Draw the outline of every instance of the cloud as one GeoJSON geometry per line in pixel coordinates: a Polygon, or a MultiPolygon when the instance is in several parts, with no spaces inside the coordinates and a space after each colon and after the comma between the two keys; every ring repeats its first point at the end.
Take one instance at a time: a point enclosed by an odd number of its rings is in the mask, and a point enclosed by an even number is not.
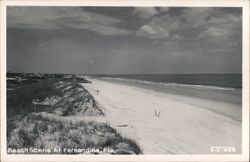
{"type": "Polygon", "coordinates": [[[126,35],[131,33],[131,31],[122,28],[117,26],[121,21],[120,19],[92,12],[87,11],[82,8],[76,7],[8,7],[7,12],[8,28],[22,28],[45,29],[83,29],[93,31],[98,33],[102,35],[126,35]]]}
{"type": "Polygon", "coordinates": [[[152,7],[135,7],[134,11],[134,15],[135,14],[142,18],[149,18],[157,14],[158,14],[158,12],[156,8],[152,7]]]}
{"type": "Polygon", "coordinates": [[[172,34],[172,38],[175,40],[179,40],[184,39],[177,33],[173,35],[172,34]]]}
{"type": "Polygon", "coordinates": [[[199,27],[207,24],[207,19],[212,13],[213,15],[214,9],[214,8],[197,7],[195,8],[187,8],[183,9],[183,11],[181,15],[187,22],[190,26],[195,27],[199,27]]]}
{"type": "MultiPolygon", "coordinates": [[[[174,16],[170,14],[166,13],[170,11],[168,7],[164,7],[162,8],[156,8],[159,10],[154,9],[160,13],[161,13],[161,15],[156,17],[156,16],[151,19],[152,20],[146,23],[148,24],[144,24],[137,32],[137,35],[146,37],[150,39],[159,39],[168,38],[171,34],[172,32],[176,32],[175,33],[179,30],[187,28],[194,28],[199,27],[205,24],[206,24],[206,19],[212,11],[212,9],[210,8],[184,8],[181,13],[174,16]]],[[[176,33],[178,34],[173,34],[172,39],[178,39],[182,38],[180,34],[176,33]]]]}
{"type": "Polygon", "coordinates": [[[172,31],[178,30],[183,28],[185,25],[182,20],[178,17],[174,16],[173,17],[168,15],[161,15],[163,16],[156,17],[151,21],[147,24],[143,25],[136,33],[138,36],[142,36],[147,37],[150,39],[160,39],[168,37],[172,31]]]}
{"type": "Polygon", "coordinates": [[[169,10],[169,8],[167,7],[135,7],[133,13],[139,16],[140,18],[145,19],[151,18],[157,15],[168,12],[169,10]]]}
{"type": "Polygon", "coordinates": [[[182,38],[180,34],[177,33],[176,32],[182,29],[189,28],[195,28],[200,27],[207,24],[207,17],[212,13],[213,9],[209,8],[184,8],[180,14],[175,16],[165,13],[169,12],[169,8],[165,7],[167,8],[158,8],[158,12],[162,13],[160,16],[154,17],[151,21],[144,25],[137,31],[137,35],[147,37],[150,39],[159,39],[166,38],[170,36],[173,31],[177,34],[172,34],[172,39],[178,39],[182,38]]]}
{"type": "Polygon", "coordinates": [[[242,24],[241,15],[235,15],[230,13],[226,13],[218,16],[214,16],[210,17],[207,23],[207,24],[202,32],[200,32],[199,37],[203,38],[205,37],[212,38],[229,39],[230,37],[239,36],[241,35],[241,28],[242,24]]]}
{"type": "Polygon", "coordinates": [[[211,27],[207,27],[207,29],[206,29],[199,34],[198,36],[202,38],[207,37],[226,37],[230,35],[231,34],[231,30],[227,28],[226,29],[214,26],[209,26],[211,27]]]}
{"type": "Polygon", "coordinates": [[[165,13],[169,11],[169,7],[158,7],[160,13],[165,13]]]}
{"type": "Polygon", "coordinates": [[[159,26],[151,25],[144,25],[144,27],[143,25],[137,33],[137,35],[142,36],[149,37],[150,39],[154,39],[168,37],[169,35],[169,34],[168,30],[165,29],[159,26]]]}
{"type": "Polygon", "coordinates": [[[197,8],[187,8],[183,10],[183,12],[182,17],[187,21],[190,28],[198,28],[202,29],[198,35],[199,38],[204,38],[211,39],[209,38],[223,39],[227,39],[233,35],[240,35],[241,33],[241,14],[238,12],[233,12],[229,10],[226,10],[222,8],[204,8],[201,7],[197,8]]]}
{"type": "Polygon", "coordinates": [[[197,7],[190,8],[183,8],[177,13],[176,11],[173,15],[173,10],[169,10],[169,8],[157,8],[158,13],[161,12],[161,14],[153,17],[139,28],[136,33],[138,36],[142,36],[151,39],[160,39],[169,38],[177,40],[183,38],[182,32],[189,31],[188,36],[186,39],[198,39],[203,38],[207,39],[214,38],[225,39],[234,36],[240,36],[241,32],[241,14],[237,9],[233,12],[224,8],[219,8],[197,7]]]}
{"type": "Polygon", "coordinates": [[[223,53],[230,52],[233,50],[226,48],[214,48],[216,49],[211,49],[211,52],[214,53],[223,53]]]}

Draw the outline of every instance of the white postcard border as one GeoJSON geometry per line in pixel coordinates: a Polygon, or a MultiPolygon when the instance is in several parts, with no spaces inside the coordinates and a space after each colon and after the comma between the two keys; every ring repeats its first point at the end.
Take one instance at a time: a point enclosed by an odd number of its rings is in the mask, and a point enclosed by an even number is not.
{"type": "Polygon", "coordinates": [[[139,0],[93,0],[71,1],[56,1],[58,0],[50,1],[46,0],[42,1],[28,0],[25,1],[21,0],[5,0],[0,2],[1,6],[1,44],[0,48],[1,52],[1,114],[1,161],[248,161],[249,157],[249,71],[250,73],[249,66],[249,1],[245,0],[220,0],[212,1],[206,0],[202,1],[198,0],[187,0],[183,1],[179,0],[171,0],[167,1],[155,0],[149,0],[145,1],[139,0]],[[242,97],[243,101],[242,108],[243,106],[242,115],[242,154],[238,155],[210,155],[205,154],[189,155],[11,155],[7,154],[6,146],[6,63],[6,10],[7,6],[146,6],[191,7],[243,7],[243,25],[242,49],[243,82],[242,97]]]}

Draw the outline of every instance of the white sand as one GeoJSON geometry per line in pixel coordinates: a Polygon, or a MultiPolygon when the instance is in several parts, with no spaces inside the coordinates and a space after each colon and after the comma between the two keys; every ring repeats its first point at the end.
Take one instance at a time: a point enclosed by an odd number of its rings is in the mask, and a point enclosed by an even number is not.
{"type": "Polygon", "coordinates": [[[229,146],[236,147],[237,153],[241,153],[241,122],[233,118],[223,114],[223,111],[233,111],[229,114],[237,116],[240,109],[240,104],[238,107],[231,103],[202,99],[195,97],[188,97],[166,93],[138,87],[121,84],[95,79],[91,79],[92,83],[82,85],[95,97],[95,99],[104,107],[107,120],[111,126],[115,128],[124,136],[136,140],[142,149],[144,154],[205,154],[210,153],[210,146],[229,146]],[[223,107],[219,113],[211,111],[217,107],[223,107]],[[155,116],[155,111],[160,113],[159,117],[155,116]],[[97,95],[96,90],[101,90],[97,95]]]}

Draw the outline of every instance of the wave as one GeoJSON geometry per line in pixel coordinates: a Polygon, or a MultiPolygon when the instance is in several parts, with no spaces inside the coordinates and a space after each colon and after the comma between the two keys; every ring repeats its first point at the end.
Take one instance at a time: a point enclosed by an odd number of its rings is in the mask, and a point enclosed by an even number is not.
{"type": "Polygon", "coordinates": [[[177,87],[193,88],[198,89],[204,89],[219,90],[223,90],[232,91],[237,90],[237,88],[233,88],[223,87],[208,85],[189,84],[179,83],[167,83],[159,82],[155,82],[144,80],[140,80],[124,78],[107,77],[102,77],[100,78],[109,79],[121,81],[127,81],[140,83],[149,84],[154,84],[166,86],[177,87]]]}

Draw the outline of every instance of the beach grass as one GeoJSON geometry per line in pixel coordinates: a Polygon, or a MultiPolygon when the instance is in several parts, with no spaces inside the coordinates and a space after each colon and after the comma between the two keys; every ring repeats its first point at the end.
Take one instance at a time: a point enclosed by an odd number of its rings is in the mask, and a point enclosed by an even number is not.
{"type": "MultiPolygon", "coordinates": [[[[12,149],[29,148],[33,147],[38,149],[51,148],[104,148],[109,148],[114,150],[109,154],[140,154],[143,153],[137,143],[127,138],[122,137],[117,131],[106,123],[95,120],[101,117],[104,118],[105,114],[100,105],[96,101],[95,99],[88,91],[78,84],[81,80],[72,79],[67,78],[67,79],[46,76],[45,78],[38,79],[34,82],[26,82],[31,78],[24,78],[27,79],[25,84],[21,84],[19,80],[15,86],[15,81],[11,81],[11,85],[13,89],[7,91],[7,146],[12,149]],[[87,121],[86,119],[91,116],[93,120],[87,121]]],[[[70,152],[60,152],[62,155],[70,152]]]]}

